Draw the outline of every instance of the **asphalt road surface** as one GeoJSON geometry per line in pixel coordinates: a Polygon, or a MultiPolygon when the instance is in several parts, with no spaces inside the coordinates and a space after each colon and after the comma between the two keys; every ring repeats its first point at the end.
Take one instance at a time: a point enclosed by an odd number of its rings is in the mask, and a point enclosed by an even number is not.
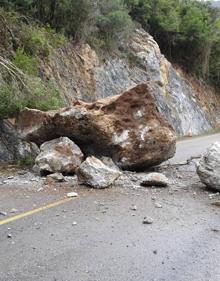
{"type": "MultiPolygon", "coordinates": [[[[178,192],[167,189],[157,190],[148,189],[134,190],[130,188],[113,188],[105,190],[91,190],[81,187],[76,190],[80,196],[72,200],[53,207],[46,208],[40,212],[0,225],[0,281],[220,281],[220,209],[210,205],[210,200],[206,191],[197,187],[189,187],[178,192]],[[152,225],[143,225],[142,221],[145,216],[153,217],[154,221],[152,225]],[[161,204],[162,208],[155,208],[155,201],[161,204]],[[133,205],[138,206],[136,211],[130,210],[133,205]]],[[[17,209],[17,214],[22,214],[39,207],[63,199],[68,191],[76,189],[69,187],[57,189],[52,188],[38,192],[32,189],[31,184],[25,187],[9,186],[0,185],[0,211],[4,210],[9,214],[11,209],[17,209]]],[[[182,141],[178,145],[176,161],[184,160],[186,156],[192,156],[205,150],[207,145],[218,139],[219,135],[182,141]]],[[[2,222],[9,217],[0,216],[2,222]]]]}
{"type": "Polygon", "coordinates": [[[198,137],[193,138],[189,138],[178,142],[177,147],[176,154],[174,158],[169,161],[172,163],[176,163],[187,160],[191,157],[195,157],[199,156],[204,153],[209,146],[213,143],[217,141],[219,141],[220,143],[220,133],[216,134],[215,134],[198,137]]]}

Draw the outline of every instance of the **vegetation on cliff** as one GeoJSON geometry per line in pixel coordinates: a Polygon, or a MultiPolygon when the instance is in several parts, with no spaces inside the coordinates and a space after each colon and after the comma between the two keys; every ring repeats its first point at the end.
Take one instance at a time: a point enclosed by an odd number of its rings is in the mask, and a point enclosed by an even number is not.
{"type": "Polygon", "coordinates": [[[152,34],[159,44],[164,54],[172,61],[180,65],[190,72],[220,88],[220,11],[206,1],[188,0],[100,0],[96,1],[83,0],[0,0],[0,29],[1,33],[0,48],[0,80],[4,81],[0,85],[0,118],[10,117],[25,106],[33,107],[45,110],[57,108],[63,104],[54,81],[45,81],[40,68],[40,61],[47,58],[53,50],[61,45],[67,40],[71,40],[75,42],[87,42],[99,51],[110,51],[120,49],[120,44],[132,35],[135,25],[140,25],[147,31],[152,34]]]}

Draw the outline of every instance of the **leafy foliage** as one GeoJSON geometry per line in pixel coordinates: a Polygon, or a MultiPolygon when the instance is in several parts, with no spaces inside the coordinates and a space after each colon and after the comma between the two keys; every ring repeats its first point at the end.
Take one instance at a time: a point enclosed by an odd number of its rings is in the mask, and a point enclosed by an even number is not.
{"type": "Polygon", "coordinates": [[[39,77],[33,76],[28,76],[24,73],[12,63],[0,57],[1,80],[4,81],[0,86],[0,119],[14,117],[19,111],[25,107],[36,108],[36,109],[47,110],[59,108],[62,104],[59,92],[55,87],[51,81],[44,83],[39,77]]]}
{"type": "Polygon", "coordinates": [[[38,74],[38,70],[39,64],[37,58],[34,57],[25,53],[23,48],[18,48],[16,51],[13,61],[12,61],[14,64],[16,66],[23,71],[23,72],[28,74],[29,75],[36,75],[38,74]]]}
{"type": "Polygon", "coordinates": [[[219,73],[220,55],[219,57],[220,33],[220,11],[217,9],[212,7],[210,3],[206,1],[190,0],[125,0],[130,10],[130,14],[134,20],[138,21],[141,25],[153,35],[159,44],[162,50],[169,58],[171,60],[181,65],[187,70],[195,73],[202,78],[212,82],[217,86],[220,87],[219,73]]]}
{"type": "Polygon", "coordinates": [[[119,47],[121,41],[129,37],[132,33],[134,25],[133,21],[137,22],[146,30],[152,34],[159,44],[163,53],[172,61],[181,65],[188,71],[194,73],[219,87],[220,87],[219,71],[220,59],[219,53],[220,39],[220,14],[219,9],[215,8],[207,1],[191,0],[77,0],[0,0],[0,5],[9,12],[14,11],[21,13],[22,22],[20,34],[21,42],[20,48],[23,48],[25,55],[36,57],[48,56],[53,46],[62,41],[64,38],[63,34],[71,38],[75,41],[84,41],[89,43],[94,47],[101,49],[114,49],[119,47]],[[33,20],[38,24],[32,25],[33,20]]]}

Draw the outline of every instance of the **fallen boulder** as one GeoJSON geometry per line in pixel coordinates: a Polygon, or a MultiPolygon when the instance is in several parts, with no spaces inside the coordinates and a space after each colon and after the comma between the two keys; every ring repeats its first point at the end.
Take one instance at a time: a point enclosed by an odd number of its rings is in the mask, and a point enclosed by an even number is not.
{"type": "Polygon", "coordinates": [[[207,187],[220,191],[220,142],[216,142],[207,150],[206,154],[202,157],[197,166],[197,172],[200,179],[207,187]]]}
{"type": "Polygon", "coordinates": [[[49,112],[47,113],[36,110],[26,109],[20,113],[17,123],[18,129],[24,139],[36,142],[38,144],[60,136],[67,136],[80,146],[83,152],[88,155],[105,156],[112,158],[115,163],[122,168],[131,170],[144,169],[161,163],[174,156],[176,145],[176,138],[174,130],[159,112],[155,104],[155,101],[152,95],[153,88],[148,84],[141,84],[119,95],[92,103],[85,103],[81,101],[76,101],[72,107],[62,109],[56,112],[49,112]]]}
{"type": "Polygon", "coordinates": [[[40,153],[35,160],[35,164],[38,166],[41,173],[55,173],[74,174],[77,168],[79,167],[83,160],[83,154],[78,146],[72,141],[66,137],[60,137],[60,138],[49,141],[42,144],[40,148],[40,153]]]}
{"type": "Polygon", "coordinates": [[[167,187],[169,183],[169,179],[164,175],[160,173],[153,172],[153,173],[146,174],[142,179],[140,185],[148,187],[148,186],[163,187],[167,187]]]}
{"type": "Polygon", "coordinates": [[[111,168],[106,165],[100,160],[94,157],[87,157],[87,158],[80,166],[77,170],[76,172],[78,179],[81,184],[84,184],[94,188],[102,189],[105,188],[112,186],[116,180],[121,174],[121,172],[115,169],[111,168]]]}

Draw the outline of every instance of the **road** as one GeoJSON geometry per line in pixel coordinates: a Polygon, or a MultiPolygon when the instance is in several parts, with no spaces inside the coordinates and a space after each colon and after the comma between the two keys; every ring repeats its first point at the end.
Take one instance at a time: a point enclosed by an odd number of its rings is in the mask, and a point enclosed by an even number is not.
{"type": "Polygon", "coordinates": [[[220,132],[216,134],[208,135],[199,137],[189,138],[182,140],[177,143],[177,148],[175,157],[173,159],[169,160],[171,163],[176,163],[187,160],[191,157],[196,157],[202,155],[211,144],[217,141],[219,141],[220,143],[220,132]]]}
{"type": "MultiPolygon", "coordinates": [[[[8,212],[15,207],[21,214],[30,210],[64,198],[67,192],[74,190],[78,192],[79,197],[62,204],[0,226],[0,281],[163,281],[220,281],[220,209],[210,205],[210,200],[205,190],[198,184],[192,187],[188,186],[178,191],[167,189],[157,190],[149,189],[113,188],[105,190],[92,190],[81,187],[56,187],[38,192],[32,189],[30,185],[22,188],[0,185],[0,209],[8,212]],[[145,225],[141,223],[145,216],[151,216],[154,220],[153,225],[145,225]],[[155,208],[155,199],[161,204],[163,208],[155,208]],[[132,205],[137,205],[137,211],[130,210],[132,205]]],[[[178,144],[177,155],[175,161],[185,160],[185,156],[195,156],[206,149],[207,145],[218,139],[219,135],[210,136],[182,141],[178,144]]]]}

